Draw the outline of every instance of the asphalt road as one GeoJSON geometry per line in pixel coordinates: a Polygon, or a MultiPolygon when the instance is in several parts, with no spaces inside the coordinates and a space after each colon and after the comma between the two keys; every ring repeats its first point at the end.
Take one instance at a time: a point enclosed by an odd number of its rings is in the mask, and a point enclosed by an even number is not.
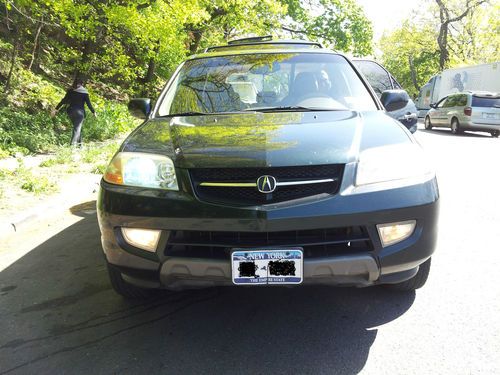
{"type": "Polygon", "coordinates": [[[439,243],[427,285],[415,293],[395,294],[380,288],[361,289],[317,287],[280,288],[224,288],[168,294],[143,303],[127,303],[111,290],[100,251],[99,234],[92,203],[73,208],[73,215],[66,214],[41,224],[7,240],[0,251],[12,264],[0,272],[0,374],[176,374],[206,373],[211,374],[356,374],[500,374],[500,202],[500,140],[484,135],[452,136],[448,130],[428,132],[419,130],[417,137],[436,164],[442,196],[439,243]]]}

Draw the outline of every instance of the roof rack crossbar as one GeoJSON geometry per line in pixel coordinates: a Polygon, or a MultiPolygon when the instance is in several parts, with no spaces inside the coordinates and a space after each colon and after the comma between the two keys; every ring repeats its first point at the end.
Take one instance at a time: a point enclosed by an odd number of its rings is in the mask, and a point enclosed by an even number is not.
{"type": "Polygon", "coordinates": [[[266,45],[273,44],[281,45],[314,46],[321,49],[324,48],[322,44],[318,42],[309,41],[305,40],[280,40],[282,39],[273,40],[271,36],[266,36],[262,37],[257,37],[247,38],[229,41],[227,45],[207,47],[203,52],[213,52],[219,50],[225,50],[232,47],[245,46],[254,46],[266,44],[266,45]]]}
{"type": "Polygon", "coordinates": [[[232,40],[228,41],[228,45],[236,45],[249,43],[256,42],[270,41],[274,39],[273,38],[272,35],[265,35],[267,36],[250,37],[232,40]]]}

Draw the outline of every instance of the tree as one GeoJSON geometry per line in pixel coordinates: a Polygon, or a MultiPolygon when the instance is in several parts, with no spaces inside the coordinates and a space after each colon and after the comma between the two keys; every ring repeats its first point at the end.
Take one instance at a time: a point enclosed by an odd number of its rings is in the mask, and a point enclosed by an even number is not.
{"type": "Polygon", "coordinates": [[[429,78],[439,70],[439,55],[434,28],[430,25],[419,26],[409,20],[405,20],[401,27],[389,34],[384,34],[380,41],[380,47],[383,52],[382,61],[384,65],[398,80],[409,93],[414,97],[419,91],[421,86],[426,83],[429,78]]]}
{"type": "Polygon", "coordinates": [[[124,98],[128,95],[145,95],[156,92],[187,54],[197,53],[210,45],[226,43],[229,39],[251,35],[280,34],[293,34],[320,41],[339,50],[352,52],[356,55],[369,54],[372,50],[371,42],[372,36],[371,26],[355,0],[313,0],[314,14],[309,10],[311,3],[300,0],[131,0],[127,1],[119,0],[1,0],[0,15],[0,48],[4,56],[0,56],[0,76],[8,78],[8,87],[16,78],[15,69],[22,67],[66,86],[77,78],[88,79],[102,94],[112,97],[124,98]]]}
{"type": "Polygon", "coordinates": [[[450,57],[448,35],[449,37],[450,28],[453,24],[461,20],[482,4],[487,2],[487,0],[466,0],[465,8],[459,7],[462,9],[452,9],[451,5],[443,0],[435,0],[439,8],[439,13],[440,25],[437,40],[440,53],[439,66],[441,71],[447,67],[450,57]]]}
{"type": "Polygon", "coordinates": [[[312,40],[318,41],[339,51],[350,52],[357,56],[361,56],[370,55],[373,51],[372,41],[373,37],[373,32],[371,23],[366,17],[362,7],[357,4],[354,0],[314,0],[306,2],[301,0],[282,0],[288,7],[288,15],[291,21],[283,23],[282,29],[294,36],[298,35],[305,36],[312,40]]]}
{"type": "Polygon", "coordinates": [[[450,52],[450,65],[452,66],[465,64],[466,65],[498,61],[500,58],[500,3],[491,6],[485,4],[477,8],[461,20],[450,27],[451,37],[448,44],[450,52]]]}
{"type": "Polygon", "coordinates": [[[487,2],[467,2],[468,9],[457,10],[460,5],[452,0],[441,0],[448,13],[444,9],[440,12],[437,4],[432,4],[428,7],[423,7],[414,12],[408,20],[404,21],[401,27],[390,33],[384,34],[380,41],[383,63],[396,77],[410,93],[416,94],[422,84],[426,82],[429,78],[445,68],[498,61],[500,48],[500,4],[491,5],[487,2]]]}

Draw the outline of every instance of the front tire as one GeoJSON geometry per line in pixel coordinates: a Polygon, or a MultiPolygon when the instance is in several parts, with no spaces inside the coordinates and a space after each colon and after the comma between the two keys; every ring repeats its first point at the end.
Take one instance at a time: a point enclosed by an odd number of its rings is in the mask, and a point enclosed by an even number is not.
{"type": "Polygon", "coordinates": [[[430,119],[430,117],[428,116],[426,116],[424,122],[426,131],[427,130],[432,130],[432,125],[430,119]]]}
{"type": "Polygon", "coordinates": [[[459,123],[457,119],[455,118],[453,118],[451,122],[451,132],[455,135],[457,135],[461,133],[461,131],[459,123]]]}
{"type": "Polygon", "coordinates": [[[137,287],[129,283],[124,280],[120,271],[116,267],[109,263],[107,263],[107,268],[110,281],[113,288],[116,292],[122,296],[127,299],[145,299],[151,297],[154,291],[155,290],[150,289],[146,289],[137,287]]]}
{"type": "Polygon", "coordinates": [[[396,291],[400,291],[404,292],[413,291],[420,288],[424,286],[428,278],[430,272],[431,262],[431,258],[420,265],[417,274],[409,280],[400,283],[394,284],[390,284],[386,285],[387,288],[396,291]]]}

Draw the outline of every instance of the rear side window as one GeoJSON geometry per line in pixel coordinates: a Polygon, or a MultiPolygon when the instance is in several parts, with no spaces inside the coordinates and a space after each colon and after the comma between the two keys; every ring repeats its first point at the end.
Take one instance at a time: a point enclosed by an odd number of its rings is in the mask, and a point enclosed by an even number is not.
{"type": "Polygon", "coordinates": [[[444,103],[443,107],[447,108],[456,106],[457,105],[457,101],[458,97],[456,96],[451,96],[447,98],[445,103],[444,103]]]}
{"type": "Polygon", "coordinates": [[[467,96],[465,95],[460,95],[459,99],[458,100],[457,106],[466,106],[467,104],[467,96]]]}
{"type": "Polygon", "coordinates": [[[373,88],[378,97],[380,98],[383,91],[392,89],[392,84],[391,79],[389,75],[386,70],[376,63],[371,61],[363,60],[355,60],[354,63],[364,75],[370,84],[373,88]]]}
{"type": "Polygon", "coordinates": [[[479,97],[473,96],[472,99],[472,107],[493,107],[500,108],[500,97],[479,97]]]}

